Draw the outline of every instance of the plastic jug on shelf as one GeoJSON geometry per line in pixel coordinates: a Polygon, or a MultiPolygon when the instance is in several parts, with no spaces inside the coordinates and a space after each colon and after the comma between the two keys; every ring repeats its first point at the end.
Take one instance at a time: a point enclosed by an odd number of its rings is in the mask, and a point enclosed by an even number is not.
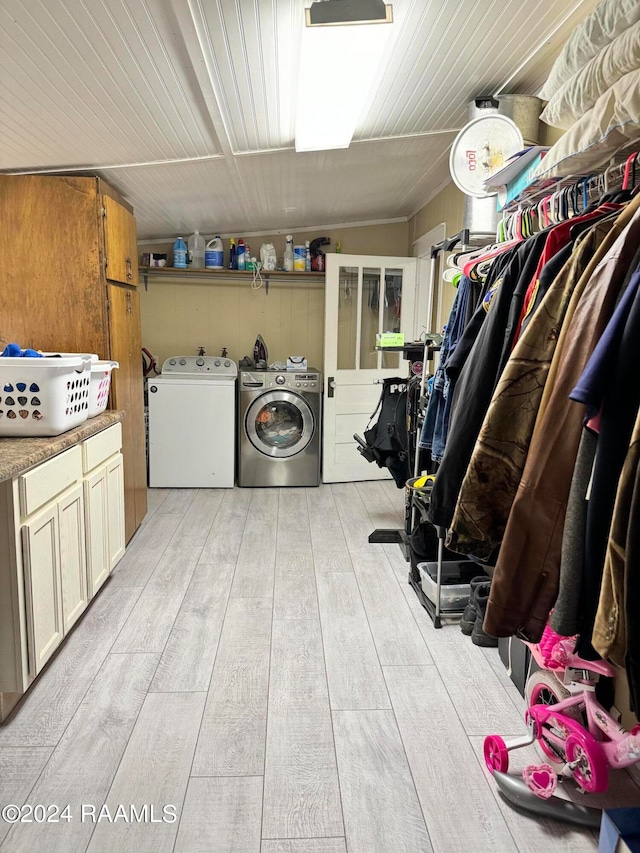
{"type": "Polygon", "coordinates": [[[223,246],[222,241],[219,235],[217,235],[206,244],[205,257],[205,269],[220,270],[224,269],[223,254],[223,246]]]}
{"type": "Polygon", "coordinates": [[[203,269],[205,266],[205,241],[197,229],[188,239],[188,263],[192,269],[203,269]]]}
{"type": "Polygon", "coordinates": [[[174,268],[183,269],[187,269],[187,247],[182,236],[179,236],[175,242],[173,248],[173,264],[174,268]]]}

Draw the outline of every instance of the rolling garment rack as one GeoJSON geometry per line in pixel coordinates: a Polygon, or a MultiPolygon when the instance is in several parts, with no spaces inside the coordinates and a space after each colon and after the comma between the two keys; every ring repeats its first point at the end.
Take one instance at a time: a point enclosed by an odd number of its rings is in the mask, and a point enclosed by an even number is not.
{"type": "MultiPolygon", "coordinates": [[[[427,364],[434,361],[435,355],[442,348],[433,341],[439,338],[439,334],[431,336],[427,333],[424,341],[409,343],[401,347],[375,347],[388,352],[401,352],[406,360],[410,362],[408,374],[410,380],[414,374],[411,365],[415,362],[422,362],[420,390],[418,401],[411,423],[409,442],[414,451],[413,472],[414,479],[420,475],[420,449],[419,444],[422,422],[418,415],[425,410],[426,400],[427,364]]],[[[430,248],[429,291],[432,293],[442,255],[459,246],[461,251],[467,251],[495,241],[495,234],[472,232],[468,229],[464,229],[430,248]]],[[[442,570],[444,555],[444,542],[447,532],[445,528],[435,527],[438,537],[438,551],[436,595],[433,603],[422,590],[419,574],[410,568],[408,582],[413,588],[419,600],[432,619],[434,626],[438,628],[442,626],[441,598],[442,570]]],[[[405,529],[376,529],[367,537],[371,544],[394,543],[400,546],[406,561],[410,561],[409,537],[414,525],[418,510],[415,505],[416,495],[412,493],[410,503],[405,514],[405,529]]],[[[427,327],[432,323],[432,309],[430,303],[427,327]]],[[[447,615],[455,616],[459,611],[447,611],[447,615]]]]}
{"type": "MultiPolygon", "coordinates": [[[[435,601],[431,600],[422,589],[421,579],[418,570],[411,566],[409,570],[408,581],[414,590],[420,602],[429,615],[436,629],[442,627],[441,595],[442,591],[442,574],[444,558],[444,544],[447,533],[446,528],[434,525],[438,542],[435,601]]],[[[463,229],[458,233],[431,247],[430,260],[430,280],[432,288],[437,276],[442,256],[459,246],[461,252],[481,247],[495,240],[495,233],[472,232],[468,229],[463,229]]],[[[403,552],[406,560],[410,560],[408,538],[414,528],[419,509],[416,505],[416,501],[420,500],[419,492],[412,492],[410,496],[410,505],[406,515],[406,525],[399,541],[403,546],[403,552]]],[[[414,469],[412,474],[416,479],[420,474],[420,451],[419,444],[421,427],[416,424],[414,469]]],[[[425,400],[426,372],[423,367],[420,392],[420,407],[425,400]]],[[[429,342],[425,341],[424,347],[423,366],[428,360],[429,342]]],[[[445,615],[453,617],[461,615],[462,610],[447,610],[445,615]]],[[[439,351],[441,347],[436,347],[431,352],[439,351]]],[[[424,523],[431,523],[424,519],[424,523]]]]}
{"type": "MultiPolygon", "coordinates": [[[[412,364],[416,362],[422,362],[422,376],[418,406],[411,423],[411,429],[409,435],[409,446],[414,448],[415,455],[413,468],[415,473],[419,463],[418,459],[419,449],[418,445],[420,430],[417,421],[418,409],[424,394],[426,366],[427,362],[433,360],[435,352],[439,351],[440,347],[427,337],[426,341],[415,342],[395,347],[376,347],[376,349],[386,352],[395,352],[402,353],[405,360],[409,361],[408,380],[414,376],[412,364]],[[416,433],[416,439],[412,442],[414,429],[416,433]]],[[[368,542],[372,544],[394,543],[400,545],[406,560],[408,557],[408,540],[407,523],[404,529],[376,529],[368,536],[368,542]]]]}

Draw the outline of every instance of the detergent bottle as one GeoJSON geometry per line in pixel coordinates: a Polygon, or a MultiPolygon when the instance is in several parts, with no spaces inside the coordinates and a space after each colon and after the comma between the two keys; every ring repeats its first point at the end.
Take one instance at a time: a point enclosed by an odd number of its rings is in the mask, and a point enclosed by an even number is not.
{"type": "Polygon", "coordinates": [[[237,262],[237,270],[245,270],[245,263],[246,259],[245,246],[244,240],[240,238],[237,244],[236,254],[237,262]]]}
{"type": "Polygon", "coordinates": [[[187,247],[182,236],[179,236],[175,242],[173,248],[173,262],[174,268],[183,269],[187,269],[187,247]]]}
{"type": "Polygon", "coordinates": [[[216,236],[206,244],[205,259],[205,269],[215,269],[220,270],[224,269],[223,256],[223,246],[222,241],[219,235],[216,236]]]}

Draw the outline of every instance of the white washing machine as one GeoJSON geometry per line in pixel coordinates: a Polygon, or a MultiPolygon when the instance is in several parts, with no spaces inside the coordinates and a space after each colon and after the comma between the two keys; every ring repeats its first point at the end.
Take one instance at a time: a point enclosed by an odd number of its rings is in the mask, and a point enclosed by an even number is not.
{"type": "Polygon", "coordinates": [[[165,360],[160,377],[149,380],[149,486],[154,487],[233,488],[235,480],[235,442],[237,365],[229,359],[206,356],[176,356],[165,360]]]}

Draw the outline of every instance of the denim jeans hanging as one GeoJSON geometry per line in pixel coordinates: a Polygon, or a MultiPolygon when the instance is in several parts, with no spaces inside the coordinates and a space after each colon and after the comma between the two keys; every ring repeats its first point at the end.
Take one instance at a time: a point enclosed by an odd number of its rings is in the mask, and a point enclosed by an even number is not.
{"type": "Polygon", "coordinates": [[[444,332],[438,367],[436,370],[419,442],[420,448],[429,449],[433,460],[438,462],[442,460],[446,443],[453,394],[450,380],[446,372],[447,360],[453,354],[463,332],[467,303],[471,290],[472,282],[463,276],[458,284],[458,288],[444,332]]]}

